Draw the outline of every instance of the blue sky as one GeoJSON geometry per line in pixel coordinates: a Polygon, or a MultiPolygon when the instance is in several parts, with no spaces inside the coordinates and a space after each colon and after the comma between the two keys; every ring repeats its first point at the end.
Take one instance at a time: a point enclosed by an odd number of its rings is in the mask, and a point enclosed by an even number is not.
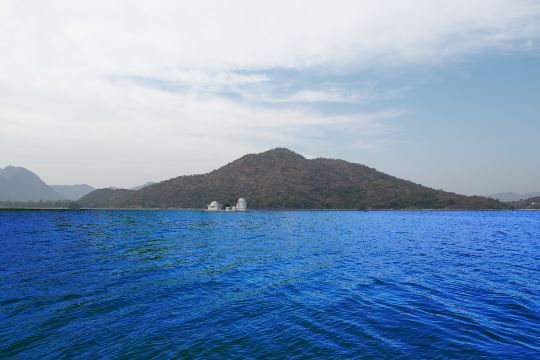
{"type": "Polygon", "coordinates": [[[538,138],[540,131],[540,3],[532,0],[418,1],[297,1],[286,2],[242,1],[221,2],[135,1],[81,1],[76,4],[68,1],[3,1],[0,9],[0,167],[10,164],[28,167],[50,184],[88,183],[96,187],[113,186],[128,187],[181,175],[209,171],[245,154],[284,145],[308,157],[340,158],[369,165],[385,172],[436,188],[468,194],[486,194],[504,191],[525,192],[540,191],[540,168],[535,166],[540,149],[538,138]]]}

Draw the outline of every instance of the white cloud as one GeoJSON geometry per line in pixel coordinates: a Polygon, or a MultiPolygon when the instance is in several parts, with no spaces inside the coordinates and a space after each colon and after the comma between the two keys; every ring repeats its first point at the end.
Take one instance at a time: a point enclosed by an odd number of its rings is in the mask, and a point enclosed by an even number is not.
{"type": "Polygon", "coordinates": [[[345,137],[350,132],[367,137],[375,137],[392,130],[383,123],[400,115],[391,111],[341,116],[326,116],[303,108],[279,109],[252,107],[218,97],[201,97],[195,93],[172,93],[145,86],[113,83],[101,79],[102,83],[85,89],[86,100],[67,98],[66,103],[57,108],[55,104],[61,104],[62,97],[47,98],[43,103],[36,99],[33,108],[0,106],[0,117],[2,124],[0,139],[4,159],[21,158],[19,165],[26,166],[46,176],[46,181],[57,182],[69,174],[74,182],[87,182],[99,186],[113,185],[111,179],[120,179],[121,185],[131,186],[148,179],[154,180],[165,179],[184,173],[196,173],[210,170],[248,152],[260,151],[279,145],[295,146],[296,142],[323,143],[329,129],[345,137]],[[101,105],[95,112],[92,105],[101,105]]]}
{"type": "MultiPolygon", "coordinates": [[[[358,93],[348,93],[334,89],[328,90],[302,90],[281,98],[275,98],[269,99],[270,102],[285,103],[324,103],[328,102],[333,103],[358,103],[363,97],[358,93]]],[[[366,98],[371,96],[365,94],[366,98]]]]}
{"type": "Polygon", "coordinates": [[[155,87],[166,86],[184,86],[191,91],[201,94],[208,93],[216,93],[224,91],[231,91],[245,86],[261,84],[270,81],[269,77],[263,74],[243,74],[231,71],[219,71],[197,68],[183,69],[185,68],[174,68],[170,69],[161,69],[157,71],[146,73],[139,73],[135,78],[128,76],[123,79],[129,82],[137,82],[149,85],[153,83],[155,87]]]}
{"type": "Polygon", "coordinates": [[[424,0],[398,1],[357,1],[301,1],[275,2],[249,1],[113,1],[4,1],[1,12],[4,62],[19,60],[19,66],[30,65],[37,60],[41,66],[91,68],[104,73],[158,71],[168,67],[235,69],[248,68],[373,65],[373,61],[392,63],[437,61],[441,58],[503,46],[515,45],[538,36],[539,2],[529,0],[467,0],[443,1],[424,0]]]}
{"type": "MultiPolygon", "coordinates": [[[[534,48],[539,36],[540,2],[527,0],[383,1],[289,1],[285,2],[231,1],[12,1],[4,0],[0,4],[0,150],[4,161],[31,167],[44,173],[53,182],[90,182],[95,185],[110,185],[113,177],[118,185],[132,185],[182,173],[206,170],[247,151],[261,150],[268,146],[343,139],[352,128],[359,134],[381,134],[388,130],[385,121],[398,115],[386,110],[332,117],[317,112],[307,105],[325,102],[357,103],[366,95],[356,89],[304,88],[284,95],[268,92],[254,93],[255,97],[269,103],[307,103],[306,107],[274,109],[219,97],[221,91],[232,91],[249,96],[249,90],[274,80],[260,69],[288,69],[343,73],[363,69],[422,64],[438,64],[485,51],[534,48]],[[185,92],[169,92],[146,86],[151,81],[187,88],[185,92]],[[94,169],[100,167],[115,175],[96,175],[94,169]],[[153,173],[141,173],[142,163],[153,173]],[[69,163],[73,171],[64,170],[69,163]],[[133,79],[146,79],[144,84],[133,79]]],[[[360,138],[355,146],[369,149],[370,143],[360,138]]]]}

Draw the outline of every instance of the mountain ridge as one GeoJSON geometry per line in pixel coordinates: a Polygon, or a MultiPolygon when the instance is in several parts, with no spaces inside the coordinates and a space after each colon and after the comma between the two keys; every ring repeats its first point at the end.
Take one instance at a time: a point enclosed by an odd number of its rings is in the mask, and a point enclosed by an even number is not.
{"type": "Polygon", "coordinates": [[[4,169],[0,168],[0,201],[56,201],[65,200],[65,198],[50,187],[37,175],[31,171],[23,167],[10,166],[5,167],[4,169]]]}
{"type": "Polygon", "coordinates": [[[202,208],[213,199],[223,203],[231,203],[240,197],[246,197],[250,208],[261,209],[420,209],[424,208],[445,209],[502,209],[508,207],[496,200],[478,196],[467,196],[428,188],[378,171],[365,165],[348,162],[344,160],[323,158],[308,159],[288,149],[277,148],[256,154],[247,154],[219,168],[204,174],[180,176],[151,185],[137,191],[97,190],[80,199],[81,205],[85,207],[156,208],[202,208]]]}
{"type": "Polygon", "coordinates": [[[79,199],[85,195],[95,190],[96,189],[87,184],[76,184],[72,185],[48,185],[58,193],[63,196],[67,199],[75,201],[79,199]]]}
{"type": "Polygon", "coordinates": [[[502,192],[500,193],[496,193],[488,195],[488,197],[504,202],[514,202],[540,196],[540,192],[532,192],[521,194],[516,193],[512,192],[502,192]]]}
{"type": "Polygon", "coordinates": [[[535,209],[540,209],[540,196],[536,196],[534,197],[533,197],[516,201],[510,202],[513,208],[520,209],[526,209],[530,210],[535,209]]]}
{"type": "Polygon", "coordinates": [[[155,184],[157,182],[147,182],[141,185],[130,188],[129,190],[139,190],[145,187],[155,184]]]}

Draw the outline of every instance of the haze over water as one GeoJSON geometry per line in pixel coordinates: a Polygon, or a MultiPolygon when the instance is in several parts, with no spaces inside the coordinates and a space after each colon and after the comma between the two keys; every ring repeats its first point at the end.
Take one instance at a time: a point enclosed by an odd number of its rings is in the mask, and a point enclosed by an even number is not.
{"type": "Polygon", "coordinates": [[[372,358],[510,358],[533,359],[540,358],[540,212],[447,212],[441,211],[389,212],[279,212],[215,213],[188,211],[0,211],[0,358],[169,358],[372,358]]]}

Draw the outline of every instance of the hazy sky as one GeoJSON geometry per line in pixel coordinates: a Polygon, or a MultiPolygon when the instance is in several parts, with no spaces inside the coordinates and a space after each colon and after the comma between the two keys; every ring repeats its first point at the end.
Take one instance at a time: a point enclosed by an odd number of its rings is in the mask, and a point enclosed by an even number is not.
{"type": "Polygon", "coordinates": [[[310,157],[333,157],[366,164],[385,172],[433,187],[469,194],[485,194],[502,191],[540,192],[540,0],[300,1],[43,1],[0,0],[0,167],[11,164],[29,168],[51,184],[87,183],[96,187],[113,186],[128,187],[181,175],[210,171],[246,153],[284,146],[310,157]]]}

